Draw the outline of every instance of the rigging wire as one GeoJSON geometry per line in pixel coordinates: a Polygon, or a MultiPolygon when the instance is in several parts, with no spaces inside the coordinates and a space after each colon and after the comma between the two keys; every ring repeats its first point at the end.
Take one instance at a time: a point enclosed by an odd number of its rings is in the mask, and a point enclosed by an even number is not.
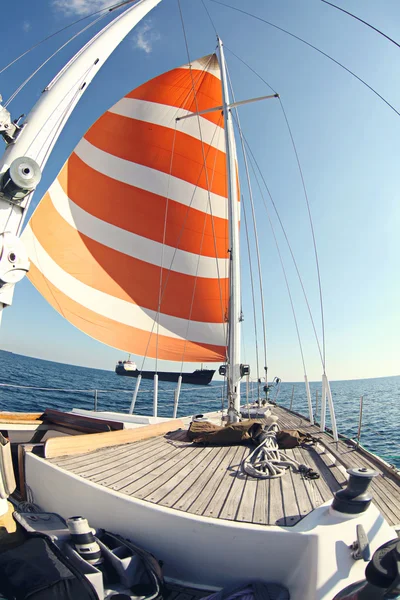
{"type": "MultiPolygon", "coordinates": [[[[271,217],[268,210],[265,202],[263,197],[264,204],[266,208],[273,235],[277,250],[283,273],[291,307],[296,330],[303,367],[305,377],[307,374],[306,368],[303,347],[302,345],[297,316],[294,305],[293,298],[287,275],[286,269],[284,263],[281,252],[276,235],[274,227],[273,228],[271,217]]],[[[253,170],[254,173],[254,167],[253,170]]]]}
{"type": "Polygon", "coordinates": [[[395,107],[370,85],[364,80],[348,68],[328,54],[317,47],[289,31],[282,28],[269,21],[266,20],[258,16],[243,10],[224,3],[219,0],[209,0],[212,2],[216,3],[251,17],[271,26],[303,43],[318,52],[339,66],[350,74],[382,100],[385,104],[399,116],[400,116],[400,112],[395,107]]]}
{"type": "MultiPolygon", "coordinates": [[[[204,0],[201,0],[204,9],[207,15],[215,34],[218,39],[219,36],[216,27],[212,18],[205,4],[204,0]]],[[[229,328],[226,328],[225,338],[226,336],[225,344],[227,350],[229,341],[229,328]]],[[[227,273],[227,266],[225,269],[225,280],[227,281],[229,277],[229,273],[227,273]]],[[[224,384],[227,386],[227,375],[225,372],[224,379],[224,384]]],[[[221,310],[223,310],[222,301],[221,299],[221,310]]],[[[224,361],[227,362],[227,354],[224,361]]],[[[227,387],[224,393],[227,395],[227,387]]],[[[222,404],[222,412],[223,410],[223,402],[222,404]]],[[[227,315],[224,319],[227,320],[227,315]]],[[[257,370],[258,368],[258,361],[257,363],[257,370]]],[[[228,246],[228,239],[227,244],[228,246]]]]}
{"type": "Polygon", "coordinates": [[[4,104],[4,107],[7,107],[10,103],[35,75],[55,56],[64,48],[71,42],[81,34],[97,23],[107,15],[103,14],[93,21],[70,38],[62,45],[41,64],[37,69],[33,71],[29,77],[24,80],[21,84],[13,93],[4,104]]]}
{"type": "MultiPolygon", "coordinates": [[[[218,278],[221,309],[221,317],[224,323],[223,302],[222,298],[221,281],[218,260],[218,253],[216,243],[216,238],[214,224],[214,220],[212,210],[210,186],[208,174],[206,156],[201,126],[200,115],[197,114],[197,118],[202,151],[203,165],[206,183],[208,200],[211,217],[212,230],[213,234],[214,249],[216,258],[216,266],[218,278]]],[[[191,75],[192,88],[196,111],[198,114],[199,110],[198,102],[192,69],[189,48],[180,0],[177,0],[180,17],[186,50],[189,67],[190,77],[191,75]]],[[[212,60],[212,54],[210,60],[212,60]]]]}
{"type": "MultiPolygon", "coordinates": [[[[188,218],[190,208],[191,208],[201,175],[201,172],[194,187],[194,190],[190,201],[187,207],[186,213],[178,238],[167,272],[167,276],[162,290],[161,303],[164,296],[172,268],[184,230],[184,228],[188,218]]],[[[141,370],[143,370],[145,362],[157,319],[159,318],[157,313],[150,331],[142,363],[141,370]]],[[[177,98],[177,102],[180,102],[180,108],[184,107],[190,96],[190,92],[183,90],[177,98]]],[[[179,115],[179,108],[176,108],[175,115],[179,115]]],[[[205,70],[209,67],[209,61],[205,67],[205,70]]],[[[203,71],[198,76],[198,80],[202,75],[203,71]]],[[[215,133],[215,129],[211,143],[214,139],[215,133]]]]}
{"type": "Polygon", "coordinates": [[[249,265],[249,269],[251,285],[251,290],[253,306],[254,331],[255,339],[256,366],[256,370],[258,387],[258,396],[260,396],[259,371],[259,360],[258,337],[256,311],[255,295],[254,286],[254,279],[251,258],[251,253],[249,235],[246,215],[246,211],[244,201],[242,195],[242,204],[246,236],[248,255],[249,265]]]}
{"type": "MultiPolygon", "coordinates": [[[[197,259],[197,263],[196,270],[195,280],[193,288],[190,308],[189,313],[184,346],[182,354],[181,371],[182,373],[183,369],[184,358],[188,341],[190,324],[192,319],[192,315],[198,278],[198,274],[200,266],[201,254],[205,237],[206,227],[207,223],[208,209],[204,216],[204,220],[199,252],[197,259]]],[[[218,154],[216,150],[214,160],[212,173],[210,183],[212,187],[216,170],[217,154],[218,154]]],[[[218,146],[220,131],[220,126],[219,124],[222,118],[222,113],[216,126],[218,129],[218,134],[216,142],[218,146]]],[[[216,260],[218,261],[218,256],[216,260]]]]}
{"type": "Polygon", "coordinates": [[[400,49],[400,44],[393,39],[382,31],[361,18],[346,10],[332,3],[327,0],[320,0],[330,6],[348,15],[362,23],[368,27],[372,29],[379,34],[395,45],[400,49]]]}
{"type": "Polygon", "coordinates": [[[214,30],[216,36],[219,37],[218,34],[217,30],[209,12],[205,4],[204,0],[201,0],[203,6],[214,30]]]}
{"type": "Polygon", "coordinates": [[[292,248],[275,202],[274,200],[257,161],[246,138],[242,132],[243,139],[248,149],[250,155],[256,166],[269,197],[277,217],[288,247],[303,293],[312,325],[321,361],[323,366],[323,357],[319,340],[314,320],[302,278],[292,248]]]}
{"type": "MultiPolygon", "coordinates": [[[[326,368],[326,352],[325,329],[324,309],[322,287],[318,254],[314,227],[309,200],[307,189],[299,155],[292,131],[282,100],[278,94],[278,98],[290,137],[295,156],[302,184],[304,196],[306,203],[312,237],[317,274],[319,294],[322,334],[322,365],[325,373],[326,368]]],[[[264,83],[276,94],[277,94],[276,90],[260,75],[242,59],[231,50],[227,48],[233,55],[247,67],[264,83]]],[[[311,313],[309,308],[310,316],[311,318],[311,313]]],[[[318,347],[319,343],[317,339],[318,347]]]]}
{"type": "MultiPolygon", "coordinates": [[[[184,231],[185,226],[189,216],[189,212],[192,206],[199,183],[201,177],[204,169],[204,163],[202,169],[194,186],[194,190],[187,208],[186,214],[180,231],[178,237],[169,266],[167,270],[167,275],[163,286],[161,298],[161,304],[165,293],[172,270],[172,266],[175,260],[184,231]]],[[[145,352],[144,353],[141,370],[143,370],[146,357],[153,333],[156,322],[156,320],[153,320],[153,324],[149,334],[145,352]]],[[[211,214],[211,220],[215,253],[217,254],[215,233],[212,213],[210,199],[209,203],[211,214]]],[[[215,136],[219,128],[217,124],[210,142],[209,148],[207,152],[205,160],[206,160],[213,144],[215,136]]],[[[182,108],[190,97],[191,92],[186,92],[181,105],[182,108]]],[[[202,72],[199,75],[195,81],[195,85],[208,68],[210,61],[209,61],[202,72]]],[[[219,285],[221,308],[221,314],[223,314],[222,298],[221,293],[221,285],[219,285]]],[[[216,265],[219,283],[220,282],[219,265],[217,260],[216,265]]],[[[176,109],[176,115],[180,109],[176,109]]]]}
{"type": "Polygon", "coordinates": [[[171,177],[172,173],[174,156],[176,139],[177,130],[175,121],[174,133],[172,143],[170,164],[168,181],[167,185],[166,202],[164,218],[162,243],[161,254],[161,262],[159,282],[159,293],[157,313],[156,340],[155,370],[157,373],[158,367],[158,353],[159,331],[160,319],[162,296],[162,283],[163,273],[164,257],[166,238],[169,203],[170,197],[169,199],[171,177]]]}
{"type": "MultiPolygon", "coordinates": [[[[234,110],[239,127],[239,131],[243,155],[250,200],[251,209],[256,251],[259,283],[261,304],[262,323],[263,331],[264,363],[264,367],[265,383],[268,384],[267,343],[265,309],[264,293],[259,245],[258,238],[253,197],[251,183],[248,170],[248,166],[246,153],[244,152],[244,148],[238,110],[236,107],[234,110]]],[[[230,86],[233,100],[235,103],[235,98],[229,73],[227,69],[228,79],[230,86]]]]}
{"type": "MultiPolygon", "coordinates": [[[[296,312],[294,306],[293,298],[288,280],[286,269],[284,263],[277,238],[275,230],[268,207],[265,201],[264,195],[261,188],[260,183],[254,168],[254,165],[251,163],[252,168],[266,211],[268,219],[274,239],[279,258],[285,281],[290,302],[295,325],[299,345],[304,372],[306,376],[306,370],[304,354],[301,339],[298,323],[296,312]]],[[[242,146],[243,153],[246,154],[245,146],[242,146]]],[[[241,124],[238,124],[239,129],[241,124]]],[[[246,216],[245,218],[245,224],[246,222],[246,216]]],[[[245,216],[245,209],[244,214],[245,216]]]]}
{"type": "Polygon", "coordinates": [[[0,70],[0,75],[22,58],[39,46],[53,37],[61,33],[71,27],[75,25],[104,11],[111,12],[134,0],[129,0],[114,5],[110,5],[83,17],[73,22],[54,32],[32,46],[17,57],[0,70]]]}

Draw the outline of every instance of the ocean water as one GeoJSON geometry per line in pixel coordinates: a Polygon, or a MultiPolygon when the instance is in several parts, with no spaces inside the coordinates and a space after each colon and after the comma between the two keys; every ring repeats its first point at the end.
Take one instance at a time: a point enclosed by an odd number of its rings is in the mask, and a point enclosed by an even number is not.
{"type": "MultiPolygon", "coordinates": [[[[78,408],[93,409],[96,389],[98,410],[111,410],[128,412],[136,379],[117,376],[114,372],[80,367],[36,359],[0,350],[0,411],[43,411],[46,407],[64,410],[78,408]]],[[[400,376],[381,378],[331,382],[331,387],[339,432],[352,438],[356,437],[358,428],[360,397],[364,396],[361,442],[368,449],[400,468],[400,437],[398,429],[400,422],[400,376]]],[[[220,409],[224,382],[214,381],[208,386],[182,385],[178,416],[220,409]]],[[[292,409],[301,414],[308,414],[304,383],[282,383],[277,400],[278,404],[289,407],[293,396],[292,409]]],[[[176,383],[159,382],[158,416],[172,416],[176,383]]],[[[134,411],[141,414],[152,414],[152,382],[143,380],[134,411]]],[[[314,406],[317,389],[321,398],[321,382],[310,383],[314,406]]],[[[327,424],[331,423],[328,410],[327,424]]],[[[256,384],[252,393],[256,394],[256,384]]]]}

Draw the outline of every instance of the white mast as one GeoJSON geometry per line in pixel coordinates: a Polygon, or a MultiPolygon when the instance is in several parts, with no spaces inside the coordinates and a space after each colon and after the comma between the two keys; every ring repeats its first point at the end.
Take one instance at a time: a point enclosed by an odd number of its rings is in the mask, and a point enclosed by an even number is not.
{"type": "Polygon", "coordinates": [[[230,254],[230,283],[229,318],[228,363],[227,367],[228,383],[228,399],[229,403],[228,414],[230,422],[238,421],[240,410],[240,380],[241,376],[240,369],[241,327],[241,310],[240,253],[239,222],[239,209],[237,179],[236,151],[229,96],[225,61],[222,41],[218,37],[218,43],[220,58],[221,75],[223,102],[223,110],[225,126],[226,155],[227,159],[228,197],[229,232],[230,254]]]}
{"type": "Polygon", "coordinates": [[[40,98],[28,115],[21,129],[16,127],[11,121],[8,111],[0,105],[0,134],[10,142],[0,160],[0,320],[3,307],[12,303],[14,286],[29,269],[29,262],[21,242],[15,237],[20,234],[25,216],[35,188],[52,149],[75,106],[100,68],[118,45],[139,21],[162,0],[142,0],[121,14],[98,33],[72,58],[43,91],[40,98]]]}

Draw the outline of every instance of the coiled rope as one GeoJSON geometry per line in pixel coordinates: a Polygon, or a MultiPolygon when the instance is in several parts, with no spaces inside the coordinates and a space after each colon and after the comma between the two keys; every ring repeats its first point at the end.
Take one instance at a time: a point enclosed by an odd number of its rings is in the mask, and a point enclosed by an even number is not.
{"type": "Polygon", "coordinates": [[[266,436],[259,446],[242,462],[242,467],[243,471],[252,477],[263,479],[272,479],[282,477],[285,473],[287,469],[291,468],[302,474],[305,478],[312,479],[319,478],[319,474],[306,464],[299,462],[285,454],[279,449],[276,436],[280,426],[273,422],[265,431],[262,435],[266,436]]]}

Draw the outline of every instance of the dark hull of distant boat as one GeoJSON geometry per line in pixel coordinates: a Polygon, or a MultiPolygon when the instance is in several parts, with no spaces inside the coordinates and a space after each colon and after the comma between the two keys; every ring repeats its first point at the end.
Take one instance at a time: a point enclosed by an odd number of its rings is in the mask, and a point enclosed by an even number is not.
{"type": "MultiPolygon", "coordinates": [[[[188,383],[198,385],[209,385],[216,370],[202,369],[200,370],[196,370],[191,373],[182,373],[182,383],[188,383]]],[[[179,372],[162,372],[158,371],[158,379],[161,381],[177,382],[180,374],[179,372]]],[[[139,370],[135,370],[129,371],[124,369],[123,365],[117,365],[115,371],[119,375],[133,377],[137,378],[140,372],[139,370]]],[[[153,379],[156,371],[142,371],[141,374],[143,379],[153,379]]]]}

